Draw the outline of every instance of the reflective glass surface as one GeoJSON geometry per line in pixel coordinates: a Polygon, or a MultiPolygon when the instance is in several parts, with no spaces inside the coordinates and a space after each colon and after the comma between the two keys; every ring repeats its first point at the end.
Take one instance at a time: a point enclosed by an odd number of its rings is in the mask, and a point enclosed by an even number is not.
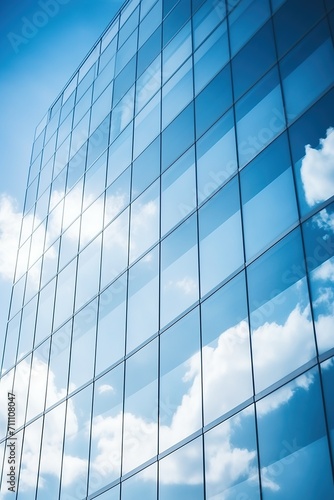
{"type": "MultiPolygon", "coordinates": [[[[11,495],[24,500],[147,500],[330,500],[334,497],[332,475],[334,448],[333,361],[334,343],[333,274],[334,154],[334,4],[333,0],[129,0],[121,3],[109,25],[35,130],[18,249],[0,253],[0,272],[5,280],[13,279],[7,261],[16,263],[8,320],[1,351],[0,398],[0,498],[6,500],[11,495]],[[16,494],[8,491],[7,479],[11,441],[16,437],[16,494]],[[15,394],[15,436],[8,434],[8,395],[15,394]]],[[[0,230],[12,222],[6,215],[0,221],[0,230]]],[[[51,0],[41,7],[52,10],[51,0]]]]}

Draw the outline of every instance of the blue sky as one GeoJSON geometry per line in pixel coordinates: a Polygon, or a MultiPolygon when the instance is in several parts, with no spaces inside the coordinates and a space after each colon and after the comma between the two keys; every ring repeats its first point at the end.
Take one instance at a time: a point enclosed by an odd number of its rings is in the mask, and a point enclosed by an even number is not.
{"type": "Polygon", "coordinates": [[[16,251],[17,226],[19,225],[23,204],[31,150],[35,128],[85,56],[122,4],[123,0],[4,0],[0,5],[0,147],[1,152],[0,169],[0,315],[0,349],[2,349],[12,278],[13,255],[16,251]]]}

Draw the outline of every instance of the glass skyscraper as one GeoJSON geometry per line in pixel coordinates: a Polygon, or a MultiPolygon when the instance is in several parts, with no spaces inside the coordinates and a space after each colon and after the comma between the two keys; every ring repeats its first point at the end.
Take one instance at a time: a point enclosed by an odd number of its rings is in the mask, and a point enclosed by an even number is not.
{"type": "Polygon", "coordinates": [[[2,464],[1,498],[12,498],[11,479],[18,499],[179,500],[333,500],[334,395],[334,0],[132,0],[126,2],[37,128],[33,147],[1,373],[0,447],[2,464]]]}

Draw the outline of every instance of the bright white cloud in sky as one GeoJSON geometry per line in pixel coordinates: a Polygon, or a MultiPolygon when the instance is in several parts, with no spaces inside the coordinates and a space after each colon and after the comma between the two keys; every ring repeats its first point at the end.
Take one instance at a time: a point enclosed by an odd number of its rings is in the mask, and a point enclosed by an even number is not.
{"type": "Polygon", "coordinates": [[[328,128],[325,138],[321,138],[319,142],[320,144],[319,149],[313,149],[310,145],[306,145],[305,150],[305,156],[303,159],[301,169],[301,176],[305,193],[306,200],[309,206],[313,206],[317,203],[326,200],[334,194],[334,128],[328,128]]]}
{"type": "Polygon", "coordinates": [[[0,278],[6,281],[12,282],[14,274],[16,259],[21,223],[22,213],[17,208],[16,200],[6,194],[0,194],[0,278]]]}

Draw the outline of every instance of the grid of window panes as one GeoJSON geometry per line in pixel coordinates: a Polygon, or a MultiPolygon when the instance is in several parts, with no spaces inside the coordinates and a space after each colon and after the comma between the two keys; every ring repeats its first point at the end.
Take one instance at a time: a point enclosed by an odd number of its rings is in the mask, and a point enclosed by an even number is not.
{"type": "MultiPolygon", "coordinates": [[[[18,499],[96,498],[100,500],[241,499],[333,498],[334,411],[333,402],[334,366],[334,88],[334,1],[328,0],[133,0],[125,4],[37,129],[33,150],[2,366],[1,393],[5,399],[9,389],[16,395],[17,413],[18,499]]],[[[1,494],[7,499],[6,405],[0,413],[2,475],[1,494]]]]}

